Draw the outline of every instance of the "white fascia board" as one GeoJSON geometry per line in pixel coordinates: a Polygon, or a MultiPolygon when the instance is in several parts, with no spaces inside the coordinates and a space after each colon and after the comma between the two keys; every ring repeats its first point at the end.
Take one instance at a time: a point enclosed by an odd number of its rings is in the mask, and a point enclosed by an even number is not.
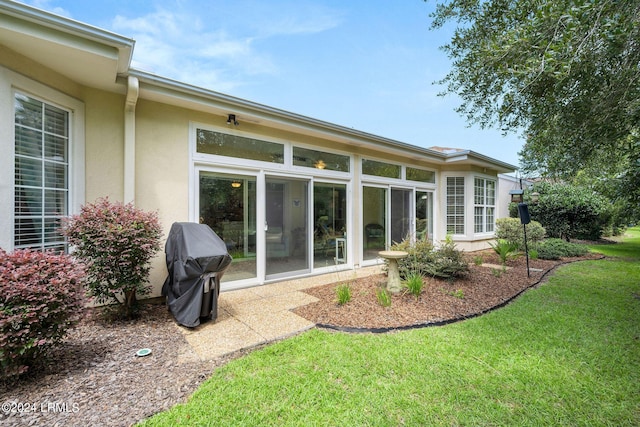
{"type": "Polygon", "coordinates": [[[100,46],[109,50],[117,49],[118,73],[125,73],[129,70],[135,41],[129,38],[80,22],[20,3],[0,0],[0,15],[7,17],[13,17],[12,24],[14,30],[22,30],[26,33],[36,37],[39,33],[45,38],[50,40],[52,34],[57,33],[56,42],[65,43],[72,47],[82,46],[82,40],[93,42],[94,48],[89,50],[99,50],[94,46],[100,46]]]}
{"type": "Polygon", "coordinates": [[[518,167],[470,150],[466,150],[446,155],[445,163],[454,163],[461,162],[472,163],[484,167],[495,169],[500,173],[505,173],[517,171],[518,167]]]}
{"type": "Polygon", "coordinates": [[[240,122],[244,120],[254,123],[261,123],[266,126],[279,128],[305,134],[311,134],[327,137],[348,144],[375,149],[389,153],[395,153],[403,156],[416,155],[425,160],[436,163],[443,163],[446,155],[437,151],[423,148],[323,121],[217,92],[159,76],[139,70],[131,69],[129,75],[137,78],[140,82],[140,97],[147,99],[221,115],[235,114],[240,122]]]}

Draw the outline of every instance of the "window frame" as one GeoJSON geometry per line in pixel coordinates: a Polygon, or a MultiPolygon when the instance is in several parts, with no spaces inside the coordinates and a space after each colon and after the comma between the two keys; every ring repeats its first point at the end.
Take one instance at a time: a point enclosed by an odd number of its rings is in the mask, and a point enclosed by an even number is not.
{"type": "Polygon", "coordinates": [[[8,220],[8,227],[0,227],[0,246],[9,250],[15,249],[15,197],[16,193],[15,182],[15,137],[15,98],[17,93],[25,95],[68,112],[68,172],[67,177],[68,183],[67,216],[78,213],[85,200],[85,104],[80,100],[65,94],[51,87],[38,82],[0,66],[0,138],[12,143],[0,145],[0,182],[4,182],[9,185],[0,185],[0,199],[5,202],[0,204],[0,215],[8,220]]]}
{"type": "Polygon", "coordinates": [[[478,176],[474,176],[474,234],[495,233],[496,210],[497,188],[497,180],[478,176]],[[488,183],[493,183],[493,195],[490,196],[488,183]],[[489,202],[492,198],[492,203],[489,202]]]}

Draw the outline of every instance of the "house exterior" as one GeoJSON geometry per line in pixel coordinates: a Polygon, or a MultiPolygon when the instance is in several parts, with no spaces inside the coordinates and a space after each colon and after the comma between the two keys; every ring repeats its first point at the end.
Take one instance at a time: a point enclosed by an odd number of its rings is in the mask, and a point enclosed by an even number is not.
{"type": "MultiPolygon", "coordinates": [[[[222,281],[222,290],[262,284],[281,279],[378,264],[377,252],[406,237],[441,241],[449,234],[462,250],[482,249],[494,235],[495,218],[509,214],[498,203],[501,183],[498,175],[514,171],[514,166],[468,150],[427,149],[310,118],[130,68],[134,40],[14,2],[0,0],[0,219],[0,247],[8,251],[18,248],[67,249],[56,230],[62,217],[79,212],[81,205],[103,197],[132,203],[144,210],[157,211],[166,234],[175,221],[208,223],[225,242],[234,260],[222,281]]],[[[153,262],[151,282],[157,296],[167,273],[162,253],[153,262]]]]}

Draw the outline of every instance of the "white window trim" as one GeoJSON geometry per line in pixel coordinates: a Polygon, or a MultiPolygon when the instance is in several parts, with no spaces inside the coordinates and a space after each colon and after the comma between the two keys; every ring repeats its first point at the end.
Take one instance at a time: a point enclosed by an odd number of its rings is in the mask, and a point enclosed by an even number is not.
{"type": "Polygon", "coordinates": [[[196,122],[190,122],[189,131],[189,150],[192,162],[196,162],[204,164],[214,164],[257,169],[286,170],[290,170],[292,153],[291,144],[289,141],[260,136],[256,139],[256,134],[233,129],[228,129],[196,122]],[[254,160],[202,153],[197,152],[197,129],[201,129],[222,134],[231,135],[254,139],[283,145],[283,151],[284,159],[283,163],[277,163],[254,160]]]}
{"type": "Polygon", "coordinates": [[[0,247],[10,251],[14,249],[15,169],[15,130],[14,125],[15,115],[14,99],[16,91],[69,111],[69,201],[69,214],[79,213],[81,207],[85,202],[85,107],[83,102],[50,87],[0,66],[0,140],[11,142],[0,146],[0,211],[0,218],[9,218],[9,226],[0,227],[0,247]]]}
{"type": "Polygon", "coordinates": [[[495,224],[497,217],[497,211],[498,183],[496,178],[477,175],[473,177],[473,226],[474,236],[493,236],[495,233],[495,224]],[[484,181],[484,193],[485,203],[481,204],[477,204],[475,201],[475,190],[476,186],[475,183],[476,179],[484,181]],[[486,203],[487,191],[486,183],[490,181],[494,183],[494,204],[492,205],[486,203]],[[482,231],[475,231],[476,227],[475,208],[482,207],[483,208],[482,231]],[[491,207],[494,211],[493,230],[489,231],[486,231],[486,222],[487,208],[491,207]]]}
{"type": "Polygon", "coordinates": [[[291,142],[291,170],[300,173],[311,175],[328,179],[350,179],[353,175],[355,163],[353,154],[348,152],[333,149],[329,149],[308,144],[295,142],[291,142]],[[293,148],[295,147],[345,156],[349,157],[349,172],[327,170],[310,168],[308,167],[293,165],[293,148]]]}

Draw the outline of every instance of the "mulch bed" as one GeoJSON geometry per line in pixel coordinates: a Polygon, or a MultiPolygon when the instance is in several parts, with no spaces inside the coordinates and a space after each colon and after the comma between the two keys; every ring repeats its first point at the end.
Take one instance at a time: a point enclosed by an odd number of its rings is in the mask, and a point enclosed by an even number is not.
{"type": "Polygon", "coordinates": [[[585,259],[601,258],[593,253],[580,258],[569,258],[557,261],[541,260],[529,260],[530,277],[527,277],[526,257],[519,257],[507,261],[506,270],[502,269],[498,256],[492,251],[469,254],[470,270],[468,276],[451,281],[429,278],[424,280],[423,293],[417,298],[405,291],[392,296],[392,304],[388,307],[383,307],[377,300],[376,289],[386,284],[386,275],[376,275],[344,283],[350,285],[352,297],[350,301],[342,306],[337,304],[336,288],[338,284],[331,284],[304,291],[321,301],[295,309],[295,313],[321,326],[347,331],[380,332],[436,324],[444,324],[478,315],[510,301],[527,289],[539,283],[547,273],[560,264],[585,259]],[[473,263],[473,257],[482,256],[483,262],[494,266],[480,266],[473,263]]]}

